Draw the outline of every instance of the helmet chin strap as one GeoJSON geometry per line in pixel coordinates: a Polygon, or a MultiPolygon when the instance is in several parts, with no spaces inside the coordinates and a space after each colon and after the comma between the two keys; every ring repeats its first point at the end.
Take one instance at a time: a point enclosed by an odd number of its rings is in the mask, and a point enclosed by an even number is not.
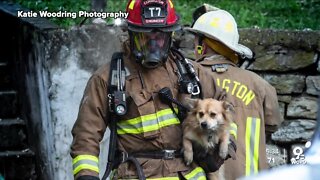
{"type": "Polygon", "coordinates": [[[138,64],[141,64],[144,58],[144,56],[141,50],[141,46],[140,48],[138,41],[137,43],[138,40],[134,37],[133,32],[129,30],[130,46],[130,48],[133,54],[135,59],[138,64]],[[137,48],[134,47],[138,46],[137,47],[137,48]]]}
{"type": "Polygon", "coordinates": [[[204,38],[206,38],[202,35],[198,35],[198,45],[196,47],[196,52],[197,56],[195,57],[198,57],[197,59],[199,59],[199,57],[202,59],[202,57],[205,57],[207,52],[207,44],[204,43],[204,38]]]}
{"type": "Polygon", "coordinates": [[[196,47],[197,53],[198,55],[202,55],[203,53],[203,36],[199,35],[198,38],[198,45],[196,47]]]}
{"type": "Polygon", "coordinates": [[[206,52],[207,46],[203,43],[204,37],[205,36],[199,35],[198,38],[198,45],[196,47],[196,51],[199,56],[201,56],[205,54],[206,52]]]}

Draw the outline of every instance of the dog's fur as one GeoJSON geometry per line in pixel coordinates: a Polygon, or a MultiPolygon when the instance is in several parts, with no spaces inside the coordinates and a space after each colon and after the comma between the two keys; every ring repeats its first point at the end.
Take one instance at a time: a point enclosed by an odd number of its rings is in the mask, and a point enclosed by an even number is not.
{"type": "MultiPolygon", "coordinates": [[[[215,147],[219,142],[220,144],[219,154],[221,158],[225,159],[228,154],[228,147],[230,135],[229,131],[231,122],[233,122],[234,109],[232,104],[226,101],[220,101],[210,98],[202,100],[198,99],[194,99],[186,98],[184,104],[187,105],[191,109],[183,123],[183,137],[184,159],[187,165],[193,162],[194,153],[192,143],[195,143],[204,149],[205,152],[207,152],[215,147]]],[[[207,174],[209,179],[223,179],[223,167],[220,167],[220,172],[216,172],[207,174]]]]}

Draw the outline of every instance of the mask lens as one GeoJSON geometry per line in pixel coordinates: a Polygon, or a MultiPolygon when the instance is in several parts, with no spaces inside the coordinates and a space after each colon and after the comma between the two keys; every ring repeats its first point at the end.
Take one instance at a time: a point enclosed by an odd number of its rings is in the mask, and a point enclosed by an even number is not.
{"type": "Polygon", "coordinates": [[[134,32],[133,35],[134,45],[136,50],[140,52],[144,55],[144,59],[142,60],[142,64],[150,68],[159,67],[157,66],[161,65],[166,58],[169,50],[170,43],[171,33],[165,32],[134,32]]]}
{"type": "Polygon", "coordinates": [[[140,47],[141,51],[143,49],[152,48],[150,49],[156,48],[160,48],[160,49],[164,48],[169,45],[170,33],[160,32],[146,32],[142,33],[142,32],[140,33],[134,33],[135,38],[134,36],[136,46],[139,47],[140,47]]]}

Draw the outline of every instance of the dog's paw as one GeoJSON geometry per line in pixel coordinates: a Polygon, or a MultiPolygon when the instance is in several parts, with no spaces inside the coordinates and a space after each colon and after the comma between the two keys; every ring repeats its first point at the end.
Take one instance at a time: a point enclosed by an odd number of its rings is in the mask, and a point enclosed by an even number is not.
{"type": "Polygon", "coordinates": [[[228,148],[223,148],[223,146],[220,146],[219,152],[219,156],[224,159],[227,157],[228,153],[228,148]]]}
{"type": "Polygon", "coordinates": [[[228,144],[226,143],[221,143],[220,145],[219,154],[221,158],[225,159],[227,157],[228,153],[228,144]]]}
{"type": "Polygon", "coordinates": [[[222,141],[220,144],[219,150],[219,154],[221,158],[225,159],[227,157],[228,153],[228,141],[222,141]]]}
{"type": "Polygon", "coordinates": [[[186,165],[190,165],[192,163],[193,159],[193,152],[191,151],[184,151],[184,160],[186,164],[186,165]]]}
{"type": "Polygon", "coordinates": [[[219,154],[220,157],[224,159],[227,157],[228,152],[226,151],[220,151],[219,154]]]}

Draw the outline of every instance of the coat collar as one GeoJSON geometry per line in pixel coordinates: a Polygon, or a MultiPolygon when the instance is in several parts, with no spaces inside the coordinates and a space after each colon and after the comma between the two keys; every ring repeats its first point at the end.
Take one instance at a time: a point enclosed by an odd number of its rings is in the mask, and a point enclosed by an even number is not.
{"type": "Polygon", "coordinates": [[[208,55],[210,56],[206,56],[199,58],[201,59],[195,60],[202,65],[207,66],[209,66],[219,64],[228,64],[236,67],[236,64],[235,64],[223,56],[221,55],[208,55]]]}

